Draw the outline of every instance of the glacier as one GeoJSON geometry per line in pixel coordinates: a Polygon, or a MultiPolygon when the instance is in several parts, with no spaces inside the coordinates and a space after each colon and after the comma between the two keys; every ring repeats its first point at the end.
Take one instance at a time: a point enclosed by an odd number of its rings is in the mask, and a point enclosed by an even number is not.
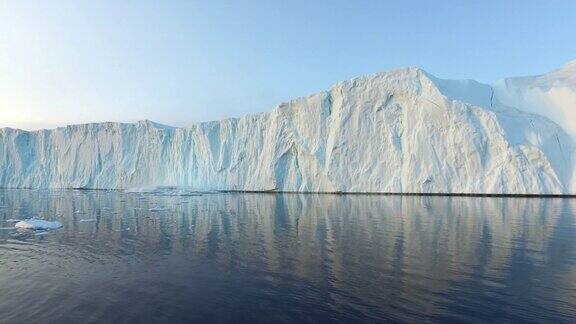
{"type": "MultiPolygon", "coordinates": [[[[282,103],[269,112],[232,119],[200,123],[184,128],[171,127],[148,121],[133,123],[96,123],[70,126],[47,130],[29,131],[6,128],[0,130],[0,188],[48,188],[127,189],[155,187],[184,187],[193,191],[221,190],[230,191],[445,194],[499,194],[576,195],[576,170],[575,120],[565,120],[570,107],[556,108],[560,104],[549,96],[528,106],[529,89],[538,79],[530,83],[511,80],[489,85],[470,80],[442,80],[418,68],[405,68],[340,82],[326,91],[282,103]]],[[[552,74],[548,78],[547,93],[557,85],[552,74]]],[[[563,89],[571,86],[562,84],[563,89]]]]}

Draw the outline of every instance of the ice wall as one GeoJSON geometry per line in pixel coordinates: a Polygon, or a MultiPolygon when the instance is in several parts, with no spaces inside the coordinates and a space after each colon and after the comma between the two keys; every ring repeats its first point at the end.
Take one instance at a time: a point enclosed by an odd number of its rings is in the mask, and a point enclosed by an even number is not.
{"type": "Polygon", "coordinates": [[[493,95],[491,87],[471,81],[454,81],[440,80],[415,67],[355,79],[337,84],[329,90],[282,104],[269,113],[198,124],[188,128],[174,128],[147,121],[132,124],[108,123],[77,125],[57,129],[29,132],[11,129],[0,129],[0,187],[25,188],[80,188],[121,189],[152,186],[185,186],[200,190],[244,190],[267,191],[336,192],[536,194],[576,194],[574,140],[558,125],[546,118],[502,105],[493,95]]]}

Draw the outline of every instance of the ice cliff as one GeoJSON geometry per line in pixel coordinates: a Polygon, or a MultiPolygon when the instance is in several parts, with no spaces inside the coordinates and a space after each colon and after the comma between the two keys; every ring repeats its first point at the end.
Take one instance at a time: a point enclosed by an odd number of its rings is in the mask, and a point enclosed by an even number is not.
{"type": "Polygon", "coordinates": [[[325,192],[537,194],[576,194],[575,151],[574,139],[562,127],[546,117],[517,109],[521,101],[508,94],[503,86],[492,87],[473,81],[455,81],[438,79],[419,69],[409,68],[359,78],[339,83],[327,91],[281,104],[270,112],[233,119],[198,124],[188,128],[174,128],[146,121],[133,124],[111,123],[76,125],[55,129],[30,132],[12,129],[0,129],[0,187],[21,188],[79,188],[122,189],[155,186],[183,186],[201,190],[235,190],[325,192]]]}

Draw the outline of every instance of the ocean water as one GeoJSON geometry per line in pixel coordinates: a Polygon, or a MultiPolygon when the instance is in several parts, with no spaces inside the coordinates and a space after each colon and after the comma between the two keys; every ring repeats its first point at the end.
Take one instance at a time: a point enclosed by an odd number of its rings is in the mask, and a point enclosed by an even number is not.
{"type": "Polygon", "coordinates": [[[226,322],[234,323],[327,322],[532,322],[567,323],[576,321],[576,199],[562,199],[386,196],[364,195],[241,194],[214,193],[197,196],[178,196],[110,191],[65,191],[0,190],[0,323],[145,323],[226,322]],[[15,230],[13,220],[32,217],[61,221],[64,228],[47,232],[15,230]]]}

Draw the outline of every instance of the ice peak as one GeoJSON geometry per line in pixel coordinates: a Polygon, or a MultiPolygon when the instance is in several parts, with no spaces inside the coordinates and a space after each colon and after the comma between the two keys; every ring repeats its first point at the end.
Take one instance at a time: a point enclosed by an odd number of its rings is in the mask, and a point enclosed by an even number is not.
{"type": "Polygon", "coordinates": [[[563,71],[570,70],[572,72],[576,72],[576,59],[574,59],[564,64],[559,70],[565,70],[563,71]]]}
{"type": "Polygon", "coordinates": [[[168,130],[175,129],[173,128],[175,127],[162,124],[150,120],[144,119],[146,120],[140,120],[136,123],[139,125],[144,127],[161,129],[168,130]]]}
{"type": "Polygon", "coordinates": [[[506,79],[506,82],[510,83],[511,82],[523,85],[527,87],[538,88],[547,91],[555,87],[561,87],[575,89],[576,91],[576,60],[568,62],[559,68],[544,74],[533,76],[510,78],[506,79]]]}
{"type": "Polygon", "coordinates": [[[407,67],[395,69],[386,72],[382,72],[375,75],[376,76],[392,76],[398,78],[406,79],[421,80],[432,81],[435,77],[423,69],[415,66],[410,66],[412,67],[407,67]]]}
{"type": "Polygon", "coordinates": [[[494,108],[495,103],[493,99],[492,87],[470,79],[462,80],[452,80],[439,78],[419,67],[407,67],[376,74],[372,76],[368,76],[366,80],[381,80],[397,91],[410,92],[419,95],[424,95],[431,96],[440,95],[445,97],[450,100],[455,100],[474,105],[490,109],[494,108]]]}
{"type": "Polygon", "coordinates": [[[564,65],[560,68],[556,70],[544,75],[542,78],[552,84],[571,88],[576,90],[576,60],[572,60],[564,65]]]}
{"type": "Polygon", "coordinates": [[[350,80],[344,81],[336,84],[332,89],[348,89],[357,88],[361,89],[370,88],[374,90],[393,92],[400,92],[418,94],[434,92],[436,88],[433,76],[422,69],[417,67],[406,67],[354,78],[350,80]]]}
{"type": "Polygon", "coordinates": [[[524,111],[542,115],[550,119],[559,125],[576,140],[576,101],[576,60],[572,60],[556,70],[540,75],[510,78],[505,79],[494,84],[496,97],[502,102],[507,105],[515,107],[524,111]]]}

